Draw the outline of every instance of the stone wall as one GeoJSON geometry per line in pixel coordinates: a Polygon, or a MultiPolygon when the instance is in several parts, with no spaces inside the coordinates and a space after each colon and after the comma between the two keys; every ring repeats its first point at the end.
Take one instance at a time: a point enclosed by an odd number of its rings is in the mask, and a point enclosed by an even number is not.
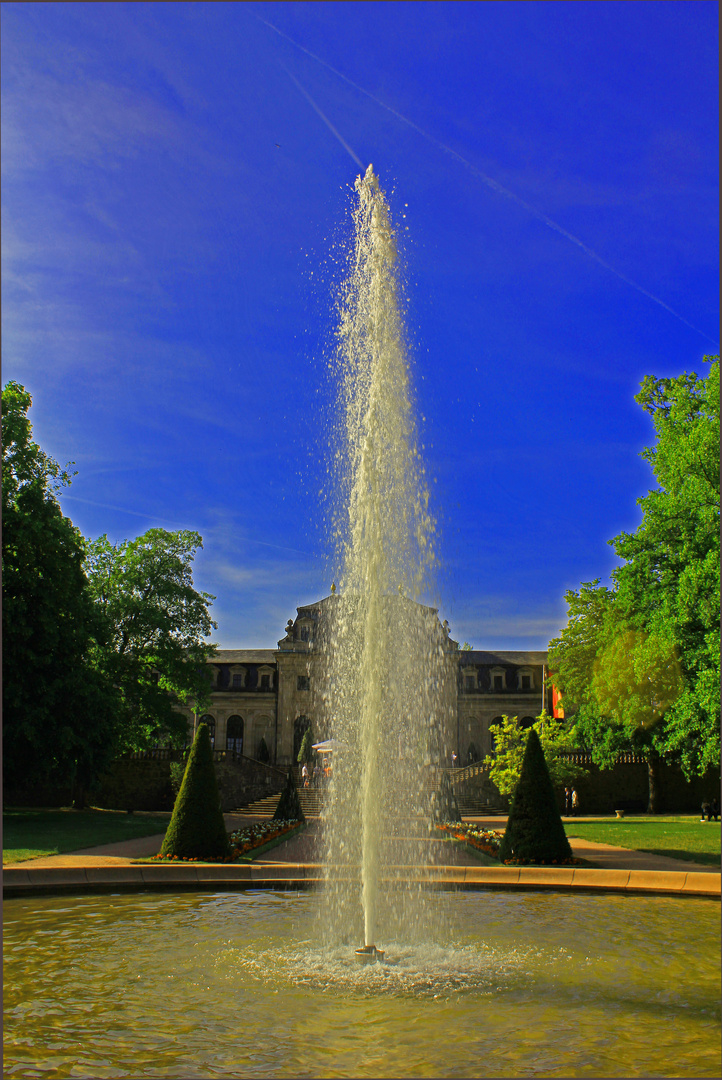
{"type": "Polygon", "coordinates": [[[216,763],[216,773],[221,799],[221,805],[224,811],[230,810],[268,796],[281,793],[285,785],[286,777],[282,771],[265,766],[251,759],[243,758],[240,762],[220,761],[216,763]]]}
{"type": "MultiPolygon", "coordinates": [[[[646,811],[648,800],[648,769],[644,761],[629,763],[616,763],[612,769],[603,770],[594,765],[587,765],[588,773],[580,777],[575,785],[580,801],[580,813],[607,814],[617,809],[622,809],[641,812],[646,811]]],[[[703,799],[712,797],[719,789],[719,774],[711,771],[703,777],[696,777],[687,782],[679,766],[662,762],[660,766],[659,805],[658,810],[663,813],[685,813],[699,811],[703,799]]],[[[562,808],[563,793],[559,793],[560,808],[562,808]]]]}
{"type": "Polygon", "coordinates": [[[27,786],[3,787],[3,806],[8,807],[45,808],[66,807],[72,805],[72,792],[70,784],[54,784],[46,782],[27,786]]]}
{"type": "Polygon", "coordinates": [[[125,758],[115,762],[108,774],[104,776],[98,788],[88,794],[88,800],[92,805],[107,809],[140,810],[173,810],[174,798],[170,777],[170,758],[160,760],[151,758],[136,760],[125,758]]]}
{"type": "MultiPolygon", "coordinates": [[[[588,772],[580,775],[575,785],[579,797],[580,814],[611,814],[618,808],[634,812],[646,812],[648,800],[648,773],[646,763],[640,759],[619,762],[609,769],[603,770],[589,762],[586,755],[579,756],[588,772]]],[[[699,811],[702,801],[719,795],[719,773],[711,769],[704,777],[695,777],[688,782],[678,766],[661,762],[660,767],[660,813],[687,813],[699,811]]],[[[482,774],[453,784],[458,796],[474,796],[504,809],[508,808],[510,800],[498,794],[487,775],[482,774]]],[[[558,790],[557,795],[560,811],[564,810],[563,790],[558,790]]]]}
{"type": "MultiPolygon", "coordinates": [[[[87,793],[87,801],[91,805],[107,809],[159,811],[171,811],[175,802],[170,777],[171,760],[181,760],[183,753],[168,751],[148,751],[117,760],[97,787],[87,793]]],[[[223,810],[227,811],[273,794],[280,793],[285,784],[285,772],[247,758],[219,752],[214,755],[217,781],[223,810]]],[[[44,785],[25,789],[5,790],[4,803],[8,806],[33,806],[38,807],[67,806],[72,803],[72,793],[69,785],[44,785]]]]}

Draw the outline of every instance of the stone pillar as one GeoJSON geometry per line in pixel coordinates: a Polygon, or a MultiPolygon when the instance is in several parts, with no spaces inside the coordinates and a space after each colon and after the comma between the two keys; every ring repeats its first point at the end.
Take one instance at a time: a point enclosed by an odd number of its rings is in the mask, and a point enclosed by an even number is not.
{"type": "Polygon", "coordinates": [[[293,739],[294,675],[292,659],[289,655],[288,659],[279,657],[278,670],[277,727],[277,765],[288,764],[292,755],[293,739]]]}

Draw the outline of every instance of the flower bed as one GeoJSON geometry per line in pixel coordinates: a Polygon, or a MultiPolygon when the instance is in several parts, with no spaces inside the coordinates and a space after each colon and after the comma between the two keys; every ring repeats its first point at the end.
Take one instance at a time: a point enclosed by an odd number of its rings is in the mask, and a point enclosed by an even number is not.
{"type": "MultiPolygon", "coordinates": [[[[500,831],[484,829],[472,824],[456,822],[444,822],[437,825],[439,829],[448,832],[454,839],[465,843],[493,859],[499,860],[499,848],[504,834],[500,831]]],[[[513,857],[503,861],[503,865],[518,866],[546,865],[551,866],[575,866],[588,865],[584,860],[574,857],[564,860],[554,860],[550,863],[541,864],[530,860],[513,857]]]]}
{"type": "Polygon", "coordinates": [[[472,824],[446,821],[437,825],[440,830],[448,832],[453,839],[466,843],[471,847],[494,859],[498,859],[498,853],[503,835],[500,831],[485,829],[472,824]]]}
{"type": "Polygon", "coordinates": [[[296,830],[302,823],[297,820],[275,820],[271,819],[228,833],[231,853],[224,857],[188,857],[172,855],[159,855],[151,856],[152,861],[176,861],[214,863],[231,863],[236,861],[240,858],[283,837],[288,833],[296,830]]]}
{"type": "Polygon", "coordinates": [[[277,820],[271,819],[236,831],[229,834],[229,840],[232,846],[235,858],[239,857],[266,845],[292,831],[296,830],[302,823],[298,819],[286,820],[277,820]]]}

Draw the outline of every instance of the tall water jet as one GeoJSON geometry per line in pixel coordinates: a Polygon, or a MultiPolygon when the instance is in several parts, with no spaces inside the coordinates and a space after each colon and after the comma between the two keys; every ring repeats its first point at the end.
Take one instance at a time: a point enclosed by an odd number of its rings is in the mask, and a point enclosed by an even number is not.
{"type": "MultiPolygon", "coordinates": [[[[428,848],[430,772],[439,759],[444,718],[450,707],[450,643],[434,609],[418,602],[429,594],[434,565],[434,522],[429,510],[429,492],[418,443],[399,283],[396,239],[386,199],[371,166],[355,183],[354,243],[340,296],[337,349],[332,361],[337,384],[338,419],[334,485],[337,495],[333,518],[341,586],[330,604],[324,701],[328,731],[341,745],[335,759],[326,822],[326,859],[332,903],[331,924],[347,929],[354,923],[360,873],[364,944],[373,947],[381,925],[388,934],[393,923],[381,884],[394,865],[424,865],[428,848]]],[[[407,937],[420,915],[411,889],[395,894],[393,910],[407,937]]]]}

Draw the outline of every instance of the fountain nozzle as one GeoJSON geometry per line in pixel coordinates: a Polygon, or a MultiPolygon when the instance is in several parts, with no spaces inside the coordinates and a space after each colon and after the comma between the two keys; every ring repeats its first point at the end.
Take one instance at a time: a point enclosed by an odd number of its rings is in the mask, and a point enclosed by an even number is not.
{"type": "Polygon", "coordinates": [[[363,964],[367,964],[384,961],[385,953],[383,950],[379,950],[373,945],[368,945],[355,950],[355,954],[358,960],[363,964]]]}

